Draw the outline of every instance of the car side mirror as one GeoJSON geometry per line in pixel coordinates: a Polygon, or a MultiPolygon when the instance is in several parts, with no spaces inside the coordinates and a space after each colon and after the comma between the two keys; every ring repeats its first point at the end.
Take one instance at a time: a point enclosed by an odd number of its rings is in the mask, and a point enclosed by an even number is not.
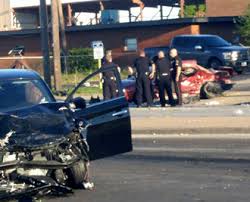
{"type": "Polygon", "coordinates": [[[200,45],[196,45],[195,48],[196,51],[203,51],[203,47],[200,45]]]}
{"type": "Polygon", "coordinates": [[[85,109],[86,107],[86,100],[84,98],[78,97],[73,99],[72,99],[70,103],[72,103],[73,104],[75,109],[85,109]]]}

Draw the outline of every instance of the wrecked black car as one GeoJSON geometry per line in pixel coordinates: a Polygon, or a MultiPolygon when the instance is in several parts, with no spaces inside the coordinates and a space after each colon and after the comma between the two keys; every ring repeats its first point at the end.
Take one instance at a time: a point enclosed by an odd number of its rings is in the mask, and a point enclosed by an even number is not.
{"type": "Polygon", "coordinates": [[[116,69],[110,68],[104,70],[100,70],[92,74],[82,81],[72,92],[65,101],[57,102],[49,89],[37,73],[29,70],[0,70],[0,95],[1,99],[0,106],[0,201],[6,201],[15,199],[20,200],[27,198],[38,197],[43,197],[49,195],[58,196],[72,193],[72,189],[77,188],[83,188],[90,189],[94,187],[90,181],[88,171],[89,162],[93,160],[131,151],[132,149],[130,116],[128,108],[128,104],[123,94],[120,77],[116,69]],[[99,92],[99,86],[90,86],[88,81],[97,76],[104,71],[113,71],[116,76],[117,88],[117,97],[109,100],[104,100],[100,99],[96,102],[87,101],[85,97],[84,89],[99,92]]]}

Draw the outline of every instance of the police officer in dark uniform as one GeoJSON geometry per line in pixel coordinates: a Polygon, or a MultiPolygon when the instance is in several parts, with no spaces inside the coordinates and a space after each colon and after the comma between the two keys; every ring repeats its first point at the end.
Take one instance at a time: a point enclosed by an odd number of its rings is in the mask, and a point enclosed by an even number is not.
{"type": "MultiPolygon", "coordinates": [[[[107,72],[103,72],[102,76],[103,88],[103,94],[104,100],[108,100],[117,97],[118,90],[117,89],[116,77],[114,72],[112,71],[105,71],[107,72]]],[[[111,67],[116,67],[118,70],[119,71],[120,69],[118,65],[112,62],[112,56],[110,55],[106,55],[105,57],[105,61],[102,67],[103,69],[111,67]]]]}
{"type": "MultiPolygon", "coordinates": [[[[151,86],[150,79],[152,79],[154,76],[154,72],[151,72],[149,68],[152,64],[152,62],[146,56],[144,51],[140,51],[139,56],[135,61],[134,63],[134,67],[136,70],[137,75],[136,78],[136,103],[138,107],[142,107],[141,106],[143,102],[143,98],[146,98],[146,100],[148,107],[151,107],[153,104],[153,102],[151,90],[150,84],[151,86]]],[[[132,68],[130,67],[129,66],[129,70],[132,75],[134,72],[132,68]]]]}
{"type": "Polygon", "coordinates": [[[169,103],[172,106],[174,106],[174,100],[173,96],[172,87],[171,69],[171,64],[169,58],[166,58],[164,52],[162,51],[161,50],[158,54],[158,59],[155,64],[156,72],[159,84],[158,87],[159,85],[160,102],[162,107],[165,107],[166,104],[165,91],[167,92],[169,103]]]}
{"type": "Polygon", "coordinates": [[[178,51],[175,49],[171,49],[170,52],[170,57],[172,69],[171,68],[171,73],[175,89],[175,90],[177,97],[177,103],[180,107],[181,106],[183,102],[182,100],[181,83],[181,77],[182,65],[182,61],[180,57],[178,55],[178,51]]]}
{"type": "Polygon", "coordinates": [[[107,56],[112,57],[112,51],[111,50],[107,50],[105,53],[105,56],[102,58],[101,63],[103,65],[107,62],[106,57],[109,57],[107,56]]]}

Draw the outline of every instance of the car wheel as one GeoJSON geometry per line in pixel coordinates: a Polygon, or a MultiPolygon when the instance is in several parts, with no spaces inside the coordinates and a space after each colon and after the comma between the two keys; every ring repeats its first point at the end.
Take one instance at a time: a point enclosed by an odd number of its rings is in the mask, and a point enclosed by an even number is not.
{"type": "Polygon", "coordinates": [[[209,66],[208,64],[209,67],[214,69],[218,69],[222,64],[220,60],[213,58],[215,59],[211,59],[209,62],[209,66]]]}
{"type": "Polygon", "coordinates": [[[57,169],[59,170],[55,170],[53,174],[54,176],[54,180],[55,178],[56,182],[62,185],[66,185],[66,182],[67,178],[63,170],[61,169],[57,169]]]}
{"type": "Polygon", "coordinates": [[[87,177],[87,167],[86,162],[82,161],[79,161],[72,167],[68,170],[69,180],[70,185],[75,188],[81,188],[83,186],[83,182],[85,182],[87,177]]]}
{"type": "Polygon", "coordinates": [[[210,99],[222,94],[222,89],[220,85],[220,84],[213,82],[207,82],[206,85],[205,83],[201,89],[201,98],[208,99],[210,99]]]}

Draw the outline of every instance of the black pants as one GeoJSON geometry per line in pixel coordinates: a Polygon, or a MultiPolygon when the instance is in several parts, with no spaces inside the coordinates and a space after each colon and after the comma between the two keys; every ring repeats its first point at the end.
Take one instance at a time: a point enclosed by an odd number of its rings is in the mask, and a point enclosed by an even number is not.
{"type": "Polygon", "coordinates": [[[147,75],[139,75],[136,81],[136,103],[139,107],[143,102],[144,97],[145,98],[148,105],[149,106],[151,106],[153,103],[151,92],[150,81],[147,75]]]}
{"type": "Polygon", "coordinates": [[[175,104],[174,101],[172,89],[172,82],[171,78],[167,77],[160,77],[159,82],[159,90],[160,100],[161,106],[165,106],[166,104],[165,92],[167,92],[167,96],[168,96],[169,103],[171,106],[175,104]]]}
{"type": "Polygon", "coordinates": [[[113,80],[109,79],[105,79],[103,85],[103,94],[104,100],[107,100],[112,99],[116,97],[117,97],[117,89],[116,82],[113,80]]]}
{"type": "Polygon", "coordinates": [[[181,77],[178,82],[175,80],[173,81],[175,90],[177,97],[177,103],[178,105],[182,105],[183,103],[182,97],[181,86],[181,77]]]}

